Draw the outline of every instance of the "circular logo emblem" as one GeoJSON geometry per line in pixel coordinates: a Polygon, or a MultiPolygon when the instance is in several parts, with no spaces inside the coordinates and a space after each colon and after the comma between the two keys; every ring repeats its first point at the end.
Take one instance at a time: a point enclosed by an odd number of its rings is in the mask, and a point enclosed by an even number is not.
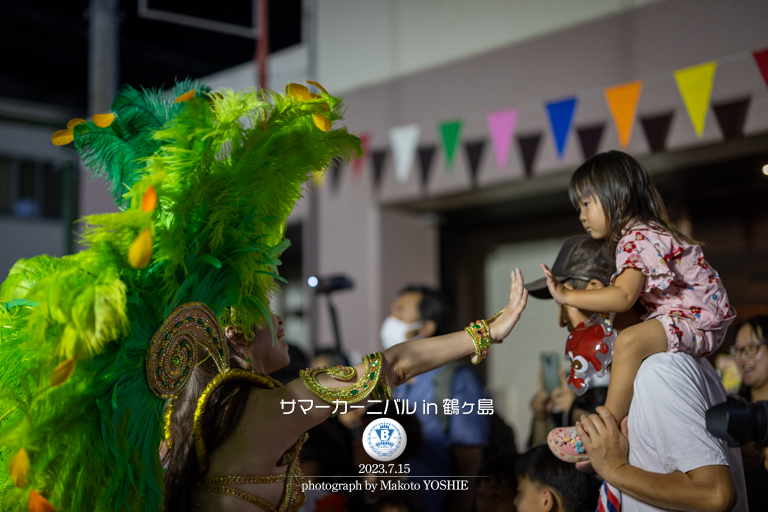
{"type": "Polygon", "coordinates": [[[363,445],[367,453],[376,460],[381,461],[390,461],[395,459],[400,456],[406,447],[407,439],[406,433],[401,424],[394,420],[387,418],[380,418],[371,422],[366,428],[363,434],[363,445]]]}

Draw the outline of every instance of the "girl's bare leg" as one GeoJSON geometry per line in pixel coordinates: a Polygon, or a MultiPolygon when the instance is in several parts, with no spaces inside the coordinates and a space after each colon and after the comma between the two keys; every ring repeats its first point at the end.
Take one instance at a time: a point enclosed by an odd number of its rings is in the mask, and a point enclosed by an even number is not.
{"type": "Polygon", "coordinates": [[[615,341],[611,371],[611,375],[607,398],[605,405],[619,422],[627,415],[633,395],[633,389],[634,381],[642,361],[652,354],[666,352],[668,348],[668,339],[664,327],[660,321],[652,319],[622,330],[615,341]]]}

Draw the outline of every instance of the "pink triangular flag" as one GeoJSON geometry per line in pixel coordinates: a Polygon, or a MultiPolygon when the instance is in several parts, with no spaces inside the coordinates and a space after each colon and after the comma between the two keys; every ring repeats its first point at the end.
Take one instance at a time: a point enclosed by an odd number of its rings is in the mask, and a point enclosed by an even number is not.
{"type": "Polygon", "coordinates": [[[498,169],[502,170],[506,168],[508,155],[516,125],[518,117],[518,111],[514,108],[508,109],[486,113],[487,123],[494,149],[496,164],[498,169]]]}

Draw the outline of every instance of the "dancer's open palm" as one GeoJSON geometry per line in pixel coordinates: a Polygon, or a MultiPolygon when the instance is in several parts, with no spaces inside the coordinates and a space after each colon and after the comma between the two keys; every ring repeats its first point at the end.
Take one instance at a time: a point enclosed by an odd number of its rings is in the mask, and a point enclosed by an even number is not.
{"type": "Polygon", "coordinates": [[[498,343],[508,336],[518,321],[527,303],[528,292],[524,287],[524,282],[522,274],[517,268],[511,275],[511,285],[509,302],[502,313],[491,322],[489,324],[492,340],[498,343]]]}

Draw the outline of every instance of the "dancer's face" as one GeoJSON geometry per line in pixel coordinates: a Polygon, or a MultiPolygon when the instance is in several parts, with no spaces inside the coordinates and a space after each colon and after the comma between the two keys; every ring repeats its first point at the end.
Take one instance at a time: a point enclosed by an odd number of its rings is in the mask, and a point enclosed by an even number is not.
{"type": "Polygon", "coordinates": [[[274,337],[268,323],[254,330],[254,339],[250,341],[245,340],[244,336],[232,326],[228,326],[225,331],[231,345],[242,358],[247,359],[249,355],[255,372],[268,374],[287,366],[290,361],[288,346],[282,339],[285,335],[283,318],[272,313],[271,320],[273,327],[274,337]]]}

